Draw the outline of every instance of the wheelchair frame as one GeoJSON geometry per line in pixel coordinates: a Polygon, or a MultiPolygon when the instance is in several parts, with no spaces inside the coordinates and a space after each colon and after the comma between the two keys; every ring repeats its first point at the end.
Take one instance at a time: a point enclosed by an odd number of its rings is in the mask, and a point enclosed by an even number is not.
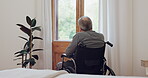
{"type": "MultiPolygon", "coordinates": [[[[75,60],[74,59],[70,57],[65,54],[63,54],[61,55],[62,61],[62,65],[61,69],[57,69],[60,70],[65,70],[70,73],[77,73],[76,70],[77,67],[76,66],[75,60]],[[68,58],[72,59],[67,61],[65,63],[64,59],[65,57],[68,58]],[[73,65],[71,66],[67,66],[66,63],[67,62],[68,65],[68,61],[70,63],[71,61],[71,65],[73,62],[73,65]]],[[[104,61],[103,64],[103,69],[102,67],[103,74],[102,75],[110,75],[115,76],[115,74],[113,70],[108,66],[107,67],[105,56],[103,60],[104,61]],[[107,74],[107,73],[108,73],[109,74],[107,74]]],[[[108,40],[106,43],[105,41],[105,46],[107,44],[112,47],[113,47],[113,43],[112,45],[108,40]]]]}

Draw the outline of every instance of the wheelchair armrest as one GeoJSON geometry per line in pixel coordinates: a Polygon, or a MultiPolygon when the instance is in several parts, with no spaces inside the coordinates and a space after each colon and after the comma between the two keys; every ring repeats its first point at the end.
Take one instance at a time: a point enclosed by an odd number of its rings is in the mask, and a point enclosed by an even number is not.
{"type": "Polygon", "coordinates": [[[68,57],[64,52],[61,56],[61,58],[66,57],[68,57]]]}
{"type": "Polygon", "coordinates": [[[61,58],[67,57],[68,58],[73,58],[73,55],[68,55],[64,53],[61,55],[61,58]]]}
{"type": "Polygon", "coordinates": [[[73,59],[74,58],[70,57],[64,53],[61,55],[61,57],[63,62],[65,62],[69,61],[73,59]]]}

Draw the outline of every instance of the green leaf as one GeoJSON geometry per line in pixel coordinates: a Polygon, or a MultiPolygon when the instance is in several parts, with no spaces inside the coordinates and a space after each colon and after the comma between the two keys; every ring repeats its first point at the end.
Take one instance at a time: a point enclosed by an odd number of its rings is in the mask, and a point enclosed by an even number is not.
{"type": "Polygon", "coordinates": [[[27,49],[28,48],[27,44],[28,46],[29,42],[30,41],[26,42],[23,49],[27,49]]]}
{"type": "Polygon", "coordinates": [[[33,39],[37,39],[44,40],[42,38],[38,37],[33,37],[33,39]]]}
{"type": "Polygon", "coordinates": [[[31,26],[32,22],[30,17],[28,16],[26,16],[26,20],[29,25],[31,26]]]}
{"type": "Polygon", "coordinates": [[[23,55],[23,54],[19,54],[14,57],[24,56],[23,55]]]}
{"type": "Polygon", "coordinates": [[[28,54],[31,50],[30,47],[26,46],[25,48],[28,54]]]}
{"type": "Polygon", "coordinates": [[[32,28],[32,32],[36,30],[41,31],[41,29],[39,25],[38,27],[36,27],[32,28]]]}
{"type": "Polygon", "coordinates": [[[23,50],[16,52],[15,55],[20,53],[21,54],[26,54],[27,53],[26,50],[23,50]]]}
{"type": "Polygon", "coordinates": [[[21,38],[27,41],[28,41],[28,39],[24,37],[20,36],[19,37],[21,38]]]}
{"type": "Polygon", "coordinates": [[[27,60],[25,60],[22,65],[24,67],[26,67],[28,65],[29,61],[27,60]]]}
{"type": "Polygon", "coordinates": [[[20,31],[21,30],[29,36],[30,36],[31,32],[29,28],[25,27],[26,26],[19,24],[15,24],[18,25],[20,27],[20,31]]]}
{"type": "Polygon", "coordinates": [[[30,58],[26,60],[25,60],[23,64],[24,67],[28,65],[27,64],[31,63],[29,64],[32,66],[36,64],[36,63],[34,58],[30,58]]]}
{"type": "Polygon", "coordinates": [[[22,63],[17,63],[17,65],[22,65],[22,63]]]}
{"type": "Polygon", "coordinates": [[[37,63],[34,61],[32,61],[30,62],[31,66],[33,66],[37,63]]]}
{"type": "Polygon", "coordinates": [[[42,51],[44,49],[36,49],[32,50],[32,52],[37,51],[42,51]]]}
{"type": "MultiPolygon", "coordinates": [[[[26,49],[28,53],[31,49],[30,48],[30,41],[29,41],[25,43],[24,47],[25,51],[26,49]]],[[[33,49],[34,45],[32,42],[32,47],[33,49]]]]}
{"type": "Polygon", "coordinates": [[[21,52],[22,51],[17,51],[19,52],[15,52],[14,55],[15,55],[21,52]]]}
{"type": "Polygon", "coordinates": [[[32,57],[34,57],[37,61],[39,59],[38,55],[32,55],[32,57]]]}
{"type": "Polygon", "coordinates": [[[23,54],[27,54],[27,51],[26,50],[22,50],[21,53],[23,54]]]}
{"type": "Polygon", "coordinates": [[[34,27],[36,24],[36,19],[34,19],[36,18],[32,19],[31,23],[31,27],[34,27]]]}
{"type": "Polygon", "coordinates": [[[15,53],[16,56],[14,57],[24,56],[22,55],[27,54],[27,51],[26,50],[22,50],[20,51],[15,53]],[[16,55],[17,54],[19,55],[16,55]]]}
{"type": "Polygon", "coordinates": [[[34,66],[36,63],[34,59],[35,58],[31,58],[30,60],[29,58],[31,66],[34,66]]]}
{"type": "Polygon", "coordinates": [[[21,26],[25,26],[21,24],[15,24],[21,27],[21,26]]]}
{"type": "MultiPolygon", "coordinates": [[[[30,47],[30,40],[26,42],[24,46],[24,49],[28,49],[26,48],[30,47]]],[[[33,43],[32,42],[32,44],[33,44],[33,43]]]]}

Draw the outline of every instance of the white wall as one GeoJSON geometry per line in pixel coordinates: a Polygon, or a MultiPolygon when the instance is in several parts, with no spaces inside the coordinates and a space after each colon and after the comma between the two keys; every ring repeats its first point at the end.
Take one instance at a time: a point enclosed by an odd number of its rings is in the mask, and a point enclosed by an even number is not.
{"type": "MultiPolygon", "coordinates": [[[[28,15],[32,17],[36,17],[41,14],[38,12],[41,11],[42,11],[40,6],[37,5],[41,3],[37,3],[36,1],[37,0],[0,0],[0,70],[5,69],[19,67],[16,65],[17,61],[13,61],[14,57],[14,52],[15,52],[21,49],[23,44],[24,44],[23,40],[18,38],[19,35],[25,35],[18,29],[20,28],[16,26],[16,23],[21,23],[26,24],[25,20],[25,16],[28,15]],[[37,11],[38,9],[39,11],[37,11]]],[[[133,62],[132,67],[133,67],[131,71],[129,72],[134,72],[129,74],[133,75],[144,76],[145,74],[145,70],[143,66],[142,68],[140,64],[142,59],[148,60],[148,54],[147,50],[148,36],[147,37],[148,29],[148,8],[147,10],[148,4],[147,6],[148,0],[132,0],[132,40],[133,62]]],[[[129,10],[131,9],[130,7],[129,10]]],[[[123,67],[124,69],[124,64],[123,67]]],[[[44,67],[39,67],[42,68],[44,67]]],[[[40,18],[39,20],[41,20],[40,18]]],[[[40,61],[42,61],[41,59],[40,61]]],[[[40,66],[42,66],[41,64],[40,66]]]]}
{"type": "Polygon", "coordinates": [[[133,75],[138,75],[143,76],[145,75],[145,71],[144,67],[141,66],[141,60],[148,60],[148,50],[147,52],[148,48],[148,7],[147,3],[148,5],[148,0],[133,0],[133,75]]]}
{"type": "Polygon", "coordinates": [[[15,25],[18,23],[26,24],[27,25],[25,21],[26,14],[27,15],[28,15],[33,18],[36,17],[36,0],[0,0],[0,70],[5,69],[18,67],[20,67],[16,65],[17,63],[17,61],[13,61],[14,57],[14,53],[17,51],[21,50],[22,46],[23,48],[24,43],[22,39],[18,38],[19,35],[24,35],[24,33],[20,31],[18,26],[15,25]]]}

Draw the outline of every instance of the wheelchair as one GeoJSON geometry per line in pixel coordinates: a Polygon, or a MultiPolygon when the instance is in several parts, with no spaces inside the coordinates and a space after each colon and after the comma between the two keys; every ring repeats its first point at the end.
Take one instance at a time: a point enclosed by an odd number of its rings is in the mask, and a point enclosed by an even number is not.
{"type": "Polygon", "coordinates": [[[69,56],[65,55],[67,54],[63,54],[61,55],[62,61],[63,62],[59,62],[58,64],[57,63],[57,70],[65,70],[70,73],[85,74],[101,75],[110,75],[115,76],[115,74],[113,70],[108,66],[107,67],[105,56],[104,58],[105,48],[106,44],[107,44],[111,47],[113,47],[113,43],[112,45],[109,41],[105,42],[104,41],[104,46],[100,48],[88,48],[83,44],[78,45],[74,54],[75,55],[69,56]],[[64,58],[69,58],[69,60],[67,61],[63,61],[66,59],[64,58]],[[59,65],[60,65],[62,66],[58,66],[59,65]]]}

